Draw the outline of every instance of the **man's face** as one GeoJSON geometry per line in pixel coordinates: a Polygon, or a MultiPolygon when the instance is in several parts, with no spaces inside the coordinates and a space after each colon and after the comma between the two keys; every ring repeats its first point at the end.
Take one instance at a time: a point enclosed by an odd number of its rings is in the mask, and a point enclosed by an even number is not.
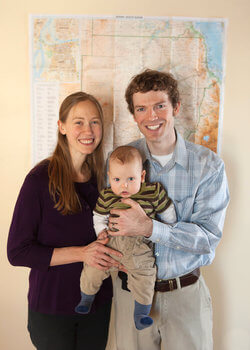
{"type": "Polygon", "coordinates": [[[154,149],[154,145],[164,145],[168,139],[173,137],[174,133],[174,116],[179,112],[180,104],[174,109],[166,91],[155,91],[151,90],[151,91],[144,93],[138,92],[133,95],[134,113],[134,118],[140,130],[145,137],[148,145],[151,150],[154,149]]]}

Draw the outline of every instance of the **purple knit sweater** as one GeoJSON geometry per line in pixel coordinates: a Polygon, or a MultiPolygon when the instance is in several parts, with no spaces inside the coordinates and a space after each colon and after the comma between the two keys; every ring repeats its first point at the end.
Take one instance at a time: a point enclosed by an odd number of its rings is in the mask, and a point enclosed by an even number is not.
{"type": "MultiPolygon", "coordinates": [[[[78,214],[62,216],[54,207],[54,203],[50,196],[48,188],[48,162],[44,161],[29,172],[20,191],[14,211],[9,234],[7,251],[10,263],[16,266],[25,266],[30,268],[28,300],[29,306],[33,311],[51,314],[75,314],[74,309],[80,300],[80,275],[83,263],[73,263],[51,267],[49,266],[54,247],[83,246],[95,240],[96,236],[93,227],[92,212],[98,196],[98,192],[95,181],[91,180],[85,183],[74,183],[82,206],[82,211],[78,214]]],[[[110,277],[103,284],[95,299],[91,311],[94,312],[98,306],[112,299],[112,285],[110,277]]]]}

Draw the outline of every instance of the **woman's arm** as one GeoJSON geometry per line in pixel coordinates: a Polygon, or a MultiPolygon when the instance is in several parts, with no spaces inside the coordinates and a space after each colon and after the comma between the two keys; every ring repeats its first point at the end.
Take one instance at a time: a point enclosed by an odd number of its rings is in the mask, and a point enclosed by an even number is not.
{"type": "Polygon", "coordinates": [[[115,257],[121,254],[103,245],[107,243],[108,239],[99,242],[95,241],[85,246],[73,246],[58,248],[42,244],[37,239],[37,233],[39,231],[43,215],[43,203],[40,198],[40,181],[37,175],[29,174],[26,178],[18,196],[10,228],[7,248],[8,258],[11,264],[15,266],[23,266],[45,271],[51,266],[81,262],[85,262],[100,269],[105,269],[118,264],[114,259],[107,255],[112,253],[115,257]]]}
{"type": "Polygon", "coordinates": [[[106,270],[113,266],[120,267],[120,263],[108,255],[111,254],[118,257],[122,257],[121,253],[117,251],[105,246],[108,241],[108,237],[106,239],[95,241],[86,246],[76,247],[54,248],[50,263],[50,266],[53,266],[65,264],[79,262],[83,262],[87,264],[100,270],[106,270]]]}

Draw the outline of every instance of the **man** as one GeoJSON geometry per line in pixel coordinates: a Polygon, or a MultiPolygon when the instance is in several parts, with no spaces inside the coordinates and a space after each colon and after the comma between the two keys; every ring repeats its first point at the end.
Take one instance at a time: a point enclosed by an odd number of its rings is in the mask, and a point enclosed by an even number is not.
{"type": "Polygon", "coordinates": [[[174,119],[180,108],[180,99],[176,81],[171,74],[151,70],[147,70],[132,79],[126,91],[126,99],[130,110],[144,138],[130,143],[142,153],[148,177],[147,181],[161,183],[174,203],[177,215],[177,223],[173,225],[162,223],[147,217],[141,207],[130,199],[122,199],[132,207],[126,211],[116,210],[110,212],[120,217],[110,217],[109,222],[110,227],[114,225],[120,231],[114,232],[108,231],[110,235],[144,236],[154,243],[157,268],[157,279],[151,315],[154,321],[153,326],[137,332],[133,324],[133,300],[130,293],[126,289],[126,275],[119,273],[122,279],[117,278],[115,289],[116,328],[117,350],[160,350],[161,346],[165,350],[212,350],[212,311],[209,291],[200,273],[200,267],[212,263],[216,248],[221,238],[226,209],[229,199],[227,182],[223,161],[214,153],[208,149],[184,140],[174,127],[174,119]]]}

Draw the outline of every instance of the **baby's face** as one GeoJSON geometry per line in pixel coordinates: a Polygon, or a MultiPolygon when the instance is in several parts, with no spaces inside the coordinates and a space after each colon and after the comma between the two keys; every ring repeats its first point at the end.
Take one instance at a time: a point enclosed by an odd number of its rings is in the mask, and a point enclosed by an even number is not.
{"type": "Polygon", "coordinates": [[[122,164],[118,161],[114,160],[110,161],[109,168],[109,173],[108,171],[110,185],[113,192],[117,195],[124,198],[128,198],[132,195],[140,191],[141,184],[145,179],[145,171],[141,167],[141,163],[136,159],[126,164],[122,164]]]}

